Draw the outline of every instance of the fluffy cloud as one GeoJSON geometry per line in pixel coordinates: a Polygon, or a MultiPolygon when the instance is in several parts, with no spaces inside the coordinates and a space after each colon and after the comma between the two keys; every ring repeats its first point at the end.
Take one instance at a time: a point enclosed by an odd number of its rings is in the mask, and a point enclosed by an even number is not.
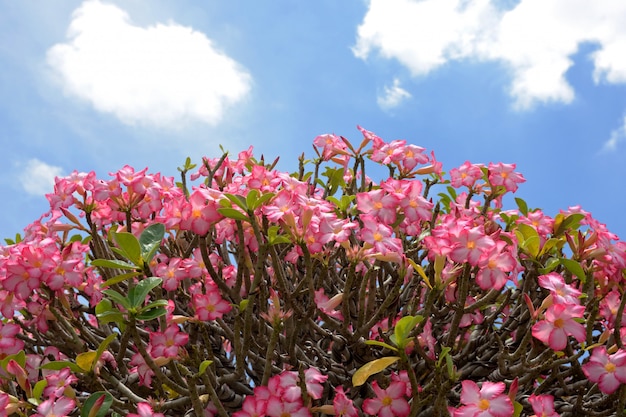
{"type": "Polygon", "coordinates": [[[62,168],[50,165],[47,164],[37,159],[30,159],[21,167],[19,180],[23,188],[28,194],[40,196],[49,193],[53,192],[54,182],[55,177],[62,176],[62,168]]]}
{"type": "Polygon", "coordinates": [[[244,98],[250,89],[251,77],[238,63],[217,49],[204,34],[187,27],[172,23],[141,27],[134,25],[125,11],[113,5],[102,3],[97,0],[85,1],[74,13],[67,34],[67,42],[54,45],[47,53],[47,62],[57,74],[66,92],[89,102],[99,111],[111,113],[127,124],[142,124],[163,127],[175,127],[185,122],[195,120],[214,125],[221,120],[226,107],[244,98]]]}
{"type": "Polygon", "coordinates": [[[517,109],[528,109],[538,103],[555,102],[570,103],[576,94],[564,76],[573,63],[570,57],[576,53],[581,43],[594,43],[598,48],[589,56],[594,63],[594,82],[621,83],[626,82],[626,34],[626,2],[619,0],[521,0],[510,10],[500,9],[496,3],[489,0],[371,0],[367,14],[358,29],[357,40],[353,53],[364,60],[376,51],[383,57],[397,59],[415,75],[425,75],[452,60],[471,59],[499,61],[511,70],[512,78],[510,93],[517,109]]]}
{"type": "Polygon", "coordinates": [[[393,82],[393,86],[385,86],[382,95],[377,96],[377,102],[380,108],[384,110],[389,110],[399,105],[405,100],[410,98],[411,94],[402,88],[400,86],[400,81],[396,78],[393,82]]]}

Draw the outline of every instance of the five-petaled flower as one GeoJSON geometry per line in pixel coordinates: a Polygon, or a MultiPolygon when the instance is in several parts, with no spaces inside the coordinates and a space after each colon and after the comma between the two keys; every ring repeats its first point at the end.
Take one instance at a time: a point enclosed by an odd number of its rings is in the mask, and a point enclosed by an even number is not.
{"type": "Polygon", "coordinates": [[[599,346],[594,349],[588,362],[582,368],[583,372],[591,382],[597,383],[600,390],[606,394],[611,394],[616,391],[621,384],[626,383],[626,350],[620,349],[615,353],[610,355],[608,354],[605,346],[599,346]]]}
{"type": "Polygon", "coordinates": [[[482,383],[482,387],[479,388],[475,382],[470,380],[462,380],[462,390],[460,400],[463,405],[454,411],[454,417],[512,417],[514,410],[513,404],[510,399],[504,392],[506,387],[504,383],[500,382],[492,382],[486,381],[482,383]]]}

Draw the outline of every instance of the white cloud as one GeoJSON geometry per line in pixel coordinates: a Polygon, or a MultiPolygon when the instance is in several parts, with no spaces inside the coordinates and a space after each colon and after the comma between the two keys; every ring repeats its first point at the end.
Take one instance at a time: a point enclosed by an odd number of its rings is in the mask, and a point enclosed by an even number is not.
{"type": "Polygon", "coordinates": [[[611,134],[610,138],[604,144],[599,153],[611,152],[616,150],[619,143],[626,140],[626,116],[624,119],[624,124],[619,128],[614,130],[611,134]]]}
{"type": "Polygon", "coordinates": [[[599,47],[590,57],[594,61],[594,82],[626,83],[626,30],[626,3],[622,0],[522,0],[511,10],[502,10],[489,0],[371,0],[367,14],[358,29],[356,45],[353,49],[355,56],[366,60],[375,50],[383,57],[397,59],[415,75],[425,75],[450,61],[468,58],[503,62],[511,70],[512,78],[510,93],[517,109],[529,109],[538,103],[555,102],[571,103],[575,96],[574,90],[564,76],[573,63],[570,57],[576,53],[581,43],[590,42],[599,47]]]}
{"type": "Polygon", "coordinates": [[[245,97],[250,89],[251,75],[235,61],[217,49],[204,34],[191,28],[172,23],[141,27],[134,25],[125,11],[113,5],[94,0],[86,1],[74,12],[67,32],[68,42],[55,45],[47,51],[47,61],[58,75],[65,91],[91,103],[96,110],[113,114],[126,124],[142,124],[163,127],[175,127],[187,121],[196,120],[210,124],[216,124],[222,119],[225,108],[245,97]]]}
{"type": "Polygon", "coordinates": [[[53,193],[54,181],[55,177],[62,176],[62,168],[55,166],[49,165],[37,159],[30,159],[22,166],[20,166],[19,180],[23,188],[28,194],[40,196],[49,193],[53,193]]]}
{"type": "Polygon", "coordinates": [[[377,96],[377,102],[380,108],[384,110],[388,110],[398,106],[400,104],[405,100],[410,98],[411,94],[402,88],[400,86],[400,81],[396,78],[393,82],[393,86],[385,86],[382,95],[377,96]]]}

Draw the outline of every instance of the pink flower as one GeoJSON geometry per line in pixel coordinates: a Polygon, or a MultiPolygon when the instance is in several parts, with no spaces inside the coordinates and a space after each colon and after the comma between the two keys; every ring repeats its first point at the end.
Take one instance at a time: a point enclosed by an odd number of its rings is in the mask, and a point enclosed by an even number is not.
{"type": "Polygon", "coordinates": [[[34,417],[66,417],[71,413],[75,406],[75,401],[67,397],[63,397],[55,401],[54,399],[49,399],[41,403],[37,408],[37,413],[32,416],[34,417]]]}
{"type": "Polygon", "coordinates": [[[151,356],[155,358],[159,357],[174,358],[178,355],[179,348],[187,344],[189,338],[188,334],[181,332],[179,327],[174,324],[170,324],[164,332],[154,332],[150,333],[150,340],[152,347],[151,356]]]}
{"type": "Polygon", "coordinates": [[[579,297],[581,293],[579,290],[565,283],[564,279],[560,274],[553,272],[548,274],[539,276],[538,280],[540,287],[550,290],[555,303],[580,304],[579,297]]]}
{"type": "Polygon", "coordinates": [[[393,230],[389,227],[376,221],[374,218],[368,215],[363,215],[361,218],[364,223],[364,227],[360,231],[361,238],[364,242],[373,246],[375,251],[385,255],[390,252],[402,255],[403,251],[401,240],[393,237],[393,230]]]}
{"type": "Polygon", "coordinates": [[[202,321],[208,321],[220,318],[226,313],[230,311],[232,307],[230,303],[223,299],[217,289],[206,292],[206,294],[194,294],[192,297],[192,304],[196,312],[195,316],[202,321]]]}
{"type": "Polygon", "coordinates": [[[464,186],[472,188],[477,180],[479,180],[483,177],[483,173],[481,169],[481,166],[477,164],[473,164],[466,160],[459,168],[454,168],[450,170],[451,186],[457,188],[464,186]]]}
{"type": "Polygon", "coordinates": [[[358,417],[358,412],[354,405],[352,400],[347,397],[344,391],[343,386],[338,386],[335,390],[335,396],[333,400],[333,408],[336,416],[343,417],[343,416],[350,417],[358,417]]]}
{"type": "Polygon", "coordinates": [[[451,242],[455,245],[450,253],[450,258],[454,261],[460,263],[468,262],[471,266],[477,266],[481,257],[485,252],[489,252],[497,246],[491,237],[485,235],[484,230],[480,225],[469,229],[465,228],[461,229],[459,235],[452,237],[451,242]]]}
{"type": "Polygon", "coordinates": [[[78,381],[78,378],[72,374],[70,368],[65,368],[57,372],[53,373],[46,376],[47,385],[44,389],[43,393],[46,397],[53,398],[58,398],[62,396],[66,389],[70,389],[70,385],[78,381]]]}
{"type": "Polygon", "coordinates": [[[617,390],[620,384],[626,383],[626,350],[621,349],[611,355],[608,354],[605,346],[599,346],[593,350],[592,354],[588,362],[582,368],[584,373],[591,382],[597,383],[601,391],[606,394],[611,394],[617,390]]]}
{"type": "Polygon", "coordinates": [[[363,411],[371,415],[376,415],[380,417],[405,417],[409,415],[410,409],[409,404],[404,395],[406,391],[406,384],[401,381],[395,381],[391,382],[387,389],[383,390],[375,380],[371,385],[377,398],[369,398],[364,400],[362,407],[363,411]]]}
{"type": "Polygon", "coordinates": [[[396,219],[396,213],[399,203],[399,199],[393,194],[389,194],[382,189],[357,194],[356,198],[358,210],[363,213],[368,214],[372,216],[376,216],[379,220],[385,224],[390,225],[394,223],[396,219]]]}
{"type": "Polygon", "coordinates": [[[267,402],[266,415],[269,417],[310,417],[311,415],[309,409],[302,405],[301,401],[291,402],[284,401],[286,400],[272,395],[267,402]]]}
{"type": "Polygon", "coordinates": [[[514,192],[518,189],[518,184],[522,183],[526,181],[520,173],[514,171],[516,164],[509,164],[499,163],[497,164],[489,163],[489,182],[494,186],[504,186],[507,191],[514,192]]]}
{"type": "Polygon", "coordinates": [[[241,410],[234,413],[232,417],[260,417],[266,415],[267,402],[266,400],[258,398],[254,395],[248,396],[244,399],[241,410]]]}
{"type": "Polygon", "coordinates": [[[322,384],[328,379],[328,375],[322,375],[317,368],[312,367],[305,370],[305,383],[307,392],[311,398],[316,399],[320,399],[322,396],[324,388],[322,384]]]}
{"type": "Polygon", "coordinates": [[[483,383],[480,389],[476,383],[470,380],[464,380],[462,383],[462,391],[460,400],[463,405],[454,411],[454,417],[509,417],[513,415],[514,409],[513,405],[509,397],[503,393],[506,387],[504,383],[500,382],[495,383],[487,381],[483,383]]]}
{"type": "Polygon", "coordinates": [[[559,417],[554,408],[554,397],[551,395],[536,395],[532,394],[528,399],[528,401],[531,405],[535,414],[535,415],[530,417],[559,417]]]}
{"type": "Polygon", "coordinates": [[[222,219],[223,217],[217,210],[219,206],[218,202],[222,196],[219,191],[200,188],[194,191],[190,196],[188,204],[183,207],[181,215],[182,219],[180,227],[184,230],[190,230],[197,234],[202,236],[207,234],[211,226],[222,219]]]}
{"type": "Polygon", "coordinates": [[[584,326],[573,319],[582,317],[585,310],[584,306],[569,304],[553,304],[546,310],[545,319],[538,322],[532,327],[532,335],[546,344],[552,349],[558,352],[566,348],[568,336],[573,336],[577,341],[581,342],[586,339],[586,334],[584,326]]]}
{"type": "Polygon", "coordinates": [[[154,413],[153,409],[152,408],[149,404],[145,402],[142,402],[137,404],[137,413],[130,413],[125,417],[164,417],[164,413],[154,413]]]}

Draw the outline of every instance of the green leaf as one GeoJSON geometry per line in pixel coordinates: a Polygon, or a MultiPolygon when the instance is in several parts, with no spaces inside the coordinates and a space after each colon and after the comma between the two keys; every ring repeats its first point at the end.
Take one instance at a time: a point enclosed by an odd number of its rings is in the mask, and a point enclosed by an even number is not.
{"type": "Polygon", "coordinates": [[[545,254],[550,252],[553,248],[561,249],[565,242],[561,239],[555,238],[549,238],[544,244],[540,251],[539,256],[541,256],[545,254]]]}
{"type": "Polygon", "coordinates": [[[520,213],[524,215],[525,216],[527,216],[528,212],[528,208],[527,204],[523,199],[519,198],[516,197],[515,200],[519,209],[520,213]]]}
{"type": "Polygon", "coordinates": [[[114,232],[112,233],[113,239],[117,244],[119,248],[127,259],[138,267],[143,268],[143,265],[141,257],[141,248],[140,244],[138,240],[133,234],[126,232],[122,232],[118,233],[114,232]]]}
{"type": "Polygon", "coordinates": [[[102,341],[98,347],[95,358],[94,357],[93,365],[91,369],[93,371],[95,368],[102,355],[106,350],[111,342],[116,339],[118,335],[116,333],[112,333],[112,334],[102,341]]]}
{"type": "Polygon", "coordinates": [[[437,366],[438,367],[440,367],[442,362],[446,357],[450,351],[451,349],[450,347],[446,346],[444,347],[443,347],[438,359],[437,366]]]}
{"type": "Polygon", "coordinates": [[[560,259],[560,263],[571,273],[577,277],[583,282],[587,281],[586,280],[586,276],[584,271],[580,263],[576,261],[571,259],[564,258],[560,259]]]}
{"type": "Polygon", "coordinates": [[[213,362],[212,360],[205,360],[200,364],[199,369],[199,375],[205,374],[204,373],[213,362]]]}
{"type": "Polygon", "coordinates": [[[551,272],[559,265],[560,265],[560,262],[558,258],[551,257],[546,261],[545,266],[544,268],[540,268],[539,271],[542,274],[547,274],[551,272]]]}
{"type": "Polygon", "coordinates": [[[373,345],[383,347],[387,349],[389,349],[393,351],[398,352],[398,349],[395,347],[388,344],[387,343],[375,340],[367,340],[364,342],[368,345],[373,345]]]}
{"type": "Polygon", "coordinates": [[[168,301],[164,299],[160,299],[150,303],[147,305],[143,307],[138,310],[139,313],[158,307],[166,307],[169,305],[168,301]]]}
{"type": "Polygon", "coordinates": [[[283,235],[278,235],[278,231],[280,230],[279,226],[275,225],[268,227],[267,238],[268,236],[268,243],[271,245],[285,243],[291,243],[291,239],[287,236],[283,235]]]}
{"type": "Polygon", "coordinates": [[[95,310],[96,316],[101,323],[104,324],[111,322],[114,322],[120,324],[124,322],[124,317],[120,311],[120,310],[115,307],[113,307],[112,303],[108,298],[104,298],[96,305],[95,310]]]}
{"type": "Polygon", "coordinates": [[[80,416],[83,417],[104,417],[108,412],[113,402],[113,398],[111,394],[103,391],[99,391],[95,392],[89,396],[83,405],[80,416]]]}
{"type": "MultiPolygon", "coordinates": [[[[227,193],[222,194],[229,200],[233,203],[240,207],[240,208],[246,212],[248,211],[247,203],[246,200],[243,196],[231,194],[227,193]]],[[[224,205],[221,199],[220,204],[225,206],[223,207],[228,207],[228,205],[224,205]]]]}
{"type": "Polygon", "coordinates": [[[54,361],[45,364],[40,367],[41,369],[54,370],[61,370],[67,367],[74,373],[84,373],[83,369],[75,363],[68,361],[54,361]]]}
{"type": "Polygon", "coordinates": [[[253,203],[252,205],[250,201],[247,201],[249,210],[253,211],[264,204],[276,195],[273,193],[269,192],[262,195],[256,199],[253,203]]]}
{"type": "Polygon", "coordinates": [[[130,278],[136,277],[140,275],[142,275],[142,273],[137,271],[138,272],[132,272],[118,275],[108,280],[107,280],[101,284],[101,288],[105,288],[117,284],[130,278]]]}
{"type": "Polygon", "coordinates": [[[167,314],[167,310],[165,308],[161,307],[156,307],[158,308],[153,308],[142,312],[136,316],[137,321],[138,320],[147,321],[157,318],[166,314],[167,314]]]}
{"type": "Polygon", "coordinates": [[[99,259],[91,261],[91,265],[99,267],[112,268],[116,269],[131,270],[136,270],[137,266],[124,261],[119,260],[99,259]]]}
{"type": "Polygon", "coordinates": [[[152,289],[160,285],[163,279],[156,277],[150,277],[142,280],[134,287],[130,289],[128,295],[128,299],[130,303],[130,308],[136,309],[143,305],[145,301],[146,297],[152,289]]]}
{"type": "Polygon", "coordinates": [[[106,289],[101,292],[106,295],[114,301],[123,306],[126,310],[130,310],[131,306],[131,304],[129,298],[122,296],[121,294],[114,290],[110,289],[106,289]]]}
{"type": "Polygon", "coordinates": [[[232,208],[218,208],[217,211],[225,217],[237,220],[249,222],[250,221],[249,217],[236,209],[232,208]]]}
{"type": "Polygon", "coordinates": [[[406,316],[401,318],[396,324],[394,330],[395,342],[399,349],[404,349],[407,345],[409,341],[409,335],[412,330],[423,320],[422,316],[416,315],[418,316],[406,316]]]}
{"type": "Polygon", "coordinates": [[[523,408],[522,404],[516,401],[515,401],[513,405],[514,405],[514,412],[513,417],[520,417],[522,412],[523,412],[523,408]]]}
{"type": "Polygon", "coordinates": [[[539,236],[532,236],[522,243],[520,246],[524,249],[534,258],[538,257],[540,246],[540,240],[539,236]]]}
{"type": "Polygon", "coordinates": [[[259,197],[260,193],[257,189],[250,189],[246,197],[246,205],[248,209],[252,211],[256,208],[254,206],[259,197]]]}
{"type": "Polygon", "coordinates": [[[397,356],[393,356],[391,357],[386,357],[374,360],[367,363],[360,367],[354,374],[352,378],[352,382],[355,387],[363,385],[367,380],[370,376],[380,372],[387,368],[387,367],[401,359],[397,356]]]}
{"type": "Polygon", "coordinates": [[[14,354],[9,355],[2,359],[1,363],[2,367],[2,368],[6,370],[6,367],[9,361],[12,360],[16,361],[22,368],[25,368],[26,361],[26,357],[25,352],[22,350],[14,354]]]}
{"type": "Polygon", "coordinates": [[[96,354],[95,350],[81,353],[76,356],[76,364],[81,368],[83,372],[91,371],[95,362],[96,354]]]}
{"type": "Polygon", "coordinates": [[[538,233],[536,229],[533,227],[529,225],[524,223],[520,223],[519,225],[518,223],[516,230],[516,235],[518,231],[519,231],[523,237],[522,239],[518,239],[520,242],[528,239],[532,237],[537,236],[538,238],[538,233]]]}
{"type": "Polygon", "coordinates": [[[35,384],[32,391],[32,397],[37,400],[41,399],[43,394],[43,390],[47,387],[48,383],[47,379],[42,379],[35,384]]]}
{"type": "Polygon", "coordinates": [[[165,234],[165,226],[160,223],[156,223],[147,227],[140,235],[139,242],[141,249],[141,256],[145,263],[149,263],[156,253],[160,246],[165,234]]]}

